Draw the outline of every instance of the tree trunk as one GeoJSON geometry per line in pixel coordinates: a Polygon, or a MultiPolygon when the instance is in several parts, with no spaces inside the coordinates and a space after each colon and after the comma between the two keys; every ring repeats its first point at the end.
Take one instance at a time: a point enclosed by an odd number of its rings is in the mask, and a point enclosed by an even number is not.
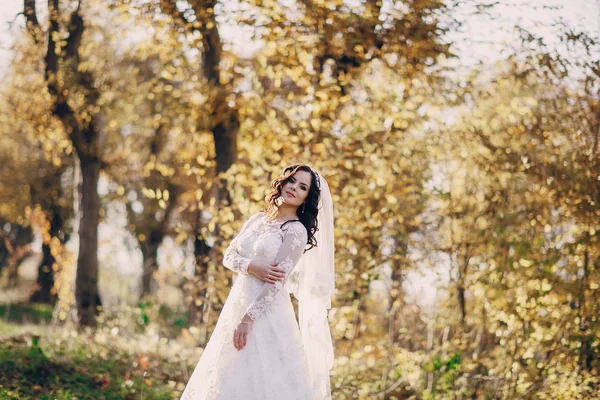
{"type": "Polygon", "coordinates": [[[471,256],[469,252],[471,245],[467,242],[464,246],[464,251],[462,263],[458,254],[457,253],[458,271],[459,273],[457,281],[457,292],[459,305],[461,313],[461,324],[464,329],[467,315],[465,294],[466,290],[466,283],[468,271],[469,264],[471,256]]]}
{"type": "Polygon", "coordinates": [[[466,310],[465,289],[464,284],[462,279],[460,279],[457,288],[457,292],[458,300],[461,316],[461,324],[464,328],[464,324],[466,319],[466,310]]]}
{"type": "MultiPolygon", "coordinates": [[[[94,81],[91,71],[79,69],[80,61],[79,51],[85,26],[83,18],[80,14],[81,2],[71,14],[65,29],[61,30],[61,22],[66,20],[60,9],[61,2],[57,0],[48,0],[49,25],[46,31],[48,39],[44,64],[46,85],[52,100],[50,107],[52,114],[60,119],[65,128],[76,154],[80,161],[82,180],[81,213],[79,231],[79,256],[77,262],[77,271],[75,296],[80,324],[90,326],[95,325],[95,316],[101,304],[98,291],[98,229],[100,203],[97,188],[102,161],[101,157],[106,138],[100,111],[94,111],[90,119],[77,114],[76,110],[71,107],[68,97],[76,85],[85,88],[85,103],[89,110],[100,109],[99,102],[100,97],[99,86],[94,81]],[[62,64],[66,70],[68,79],[59,79],[59,67],[62,64]],[[61,39],[63,31],[68,32],[64,45],[59,47],[56,42],[61,39]]],[[[36,13],[35,1],[24,0],[24,12],[27,22],[27,28],[34,40],[38,40],[37,33],[45,31],[39,25],[36,13]]]]}
{"type": "MultiPolygon", "coordinates": [[[[211,0],[204,5],[212,6],[212,11],[208,12],[206,8],[198,7],[198,3],[194,8],[197,18],[206,22],[202,29],[204,38],[202,43],[204,48],[202,63],[203,72],[215,94],[211,114],[212,125],[211,130],[213,137],[215,148],[216,174],[215,181],[216,185],[213,194],[217,209],[221,209],[231,205],[231,197],[226,179],[220,174],[227,172],[237,158],[237,138],[240,126],[240,118],[238,110],[228,106],[227,96],[233,93],[228,84],[222,84],[220,78],[220,65],[222,54],[222,45],[214,8],[214,2],[211,0]]],[[[223,237],[219,234],[220,230],[218,224],[215,229],[214,242],[212,248],[207,248],[211,253],[210,258],[217,265],[221,265],[223,256],[223,237]]]]}
{"type": "MultiPolygon", "coordinates": [[[[227,98],[234,93],[230,84],[221,82],[220,66],[222,55],[222,45],[215,13],[216,0],[196,0],[189,2],[195,18],[199,23],[197,27],[188,20],[186,13],[179,10],[174,3],[166,0],[161,0],[159,4],[162,11],[184,25],[188,29],[202,33],[202,57],[201,70],[211,89],[210,129],[212,133],[215,147],[216,174],[215,183],[211,195],[215,201],[215,207],[219,209],[231,205],[231,199],[226,180],[220,175],[228,170],[237,159],[237,138],[240,125],[240,116],[238,110],[229,106],[227,98]]],[[[210,305],[205,301],[208,275],[207,268],[210,261],[220,266],[222,259],[222,239],[219,233],[219,227],[216,225],[214,232],[214,246],[208,246],[204,238],[199,238],[199,229],[194,243],[195,249],[197,274],[196,281],[201,282],[202,288],[196,295],[202,296],[200,302],[203,308],[202,316],[206,314],[210,305]]]]}
{"type": "MultiPolygon", "coordinates": [[[[30,297],[30,302],[45,303],[54,304],[57,298],[56,293],[54,290],[54,265],[56,261],[51,251],[50,244],[44,243],[42,246],[43,259],[38,268],[37,287],[30,297]]],[[[50,228],[49,233],[51,238],[57,237],[63,228],[63,220],[59,213],[59,210],[52,210],[52,218],[50,222],[50,228]]],[[[66,242],[66,238],[63,242],[66,242]]]]}
{"type": "Polygon", "coordinates": [[[10,232],[6,235],[0,229],[0,237],[3,242],[3,250],[8,254],[4,257],[6,260],[7,284],[10,288],[16,286],[18,282],[18,268],[22,261],[31,254],[31,243],[33,239],[33,231],[31,226],[23,226],[16,224],[11,224],[10,232]]]}
{"type": "Polygon", "coordinates": [[[148,240],[141,246],[143,258],[142,290],[141,296],[143,296],[151,293],[152,291],[153,274],[157,270],[158,266],[157,262],[158,258],[157,253],[163,238],[162,232],[152,231],[149,236],[148,240]]]}
{"type": "Polygon", "coordinates": [[[588,316],[588,311],[586,293],[589,286],[589,270],[590,258],[589,251],[590,235],[588,230],[586,237],[586,241],[584,253],[583,278],[582,277],[579,289],[579,299],[578,303],[579,313],[579,326],[582,339],[582,346],[580,347],[579,362],[582,369],[589,371],[592,369],[593,353],[592,344],[594,336],[590,331],[590,326],[588,316]]]}
{"type": "Polygon", "coordinates": [[[36,288],[30,297],[29,301],[35,303],[46,303],[53,304],[56,300],[56,294],[53,290],[54,286],[54,271],[53,266],[55,262],[55,259],[51,252],[50,244],[43,244],[42,247],[43,258],[38,268],[37,284],[36,288]]]}
{"type": "MultiPolygon", "coordinates": [[[[205,315],[207,315],[209,309],[208,296],[208,270],[212,248],[208,244],[204,237],[201,236],[200,227],[201,222],[199,217],[196,235],[194,242],[195,266],[195,276],[196,288],[194,295],[194,302],[192,302],[189,312],[190,316],[189,321],[193,323],[200,323],[204,321],[205,315]]],[[[198,213],[201,215],[201,211],[198,213]]]]}
{"type": "Polygon", "coordinates": [[[180,190],[178,186],[172,183],[168,183],[167,188],[170,195],[170,199],[165,210],[164,216],[161,222],[152,228],[149,228],[149,232],[144,234],[147,238],[145,242],[140,242],[140,246],[142,250],[144,262],[143,266],[142,283],[142,290],[141,297],[152,292],[153,273],[158,269],[158,249],[168,232],[168,227],[171,215],[175,211],[180,190]]]}
{"type": "Polygon", "coordinates": [[[79,256],[77,262],[76,291],[76,299],[80,324],[87,326],[95,326],[95,317],[101,304],[98,289],[98,259],[97,255],[98,245],[98,226],[100,202],[97,190],[101,163],[99,159],[83,157],[80,160],[81,164],[82,184],[81,213],[79,235],[79,256]]]}
{"type": "MultiPolygon", "coordinates": [[[[391,284],[390,297],[389,322],[389,333],[392,344],[396,343],[398,332],[397,322],[402,320],[402,316],[397,314],[401,311],[404,304],[404,294],[402,286],[404,279],[403,262],[395,258],[392,262],[391,284]]],[[[395,245],[395,253],[405,256],[408,248],[407,244],[404,240],[394,239],[395,245]]]]}
{"type": "Polygon", "coordinates": [[[28,257],[32,254],[31,248],[29,244],[17,247],[10,260],[9,263],[7,285],[10,287],[16,287],[19,282],[18,269],[22,262],[28,257]]]}

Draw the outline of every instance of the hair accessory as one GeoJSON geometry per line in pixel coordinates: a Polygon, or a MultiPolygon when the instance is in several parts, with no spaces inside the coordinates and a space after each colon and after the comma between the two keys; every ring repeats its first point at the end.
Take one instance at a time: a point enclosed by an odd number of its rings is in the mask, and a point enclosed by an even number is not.
{"type": "Polygon", "coordinates": [[[311,167],[308,168],[310,168],[312,172],[316,177],[317,186],[319,190],[321,189],[321,185],[320,178],[319,174],[311,167]]]}

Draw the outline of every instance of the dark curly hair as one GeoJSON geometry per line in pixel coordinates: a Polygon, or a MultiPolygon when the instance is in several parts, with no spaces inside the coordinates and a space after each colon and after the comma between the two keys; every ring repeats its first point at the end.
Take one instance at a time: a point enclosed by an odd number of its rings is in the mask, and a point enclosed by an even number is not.
{"type": "MultiPolygon", "coordinates": [[[[286,167],[281,171],[279,176],[272,181],[271,186],[273,191],[266,196],[265,200],[266,204],[265,208],[265,212],[268,218],[274,218],[279,207],[276,200],[280,197],[283,186],[290,181],[291,177],[299,171],[305,171],[311,173],[311,185],[305,203],[302,207],[298,207],[297,214],[298,220],[303,224],[307,231],[307,245],[309,246],[305,251],[317,246],[315,234],[318,229],[317,217],[318,215],[318,205],[320,197],[319,179],[315,171],[307,165],[301,164],[293,164],[286,167]]],[[[281,228],[287,224],[290,220],[282,224],[281,228]]]]}

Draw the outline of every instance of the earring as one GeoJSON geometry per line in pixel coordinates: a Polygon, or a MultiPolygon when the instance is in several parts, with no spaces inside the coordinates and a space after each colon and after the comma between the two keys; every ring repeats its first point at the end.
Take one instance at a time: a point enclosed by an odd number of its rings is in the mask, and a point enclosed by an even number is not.
{"type": "Polygon", "coordinates": [[[302,213],[306,212],[305,211],[305,204],[307,203],[303,203],[303,206],[302,213]]]}

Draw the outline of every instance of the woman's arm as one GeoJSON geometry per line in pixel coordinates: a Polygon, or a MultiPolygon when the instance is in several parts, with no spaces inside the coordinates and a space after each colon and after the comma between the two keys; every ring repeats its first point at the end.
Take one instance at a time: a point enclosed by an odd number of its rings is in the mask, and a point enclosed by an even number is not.
{"type": "Polygon", "coordinates": [[[237,247],[240,236],[252,223],[262,216],[262,212],[258,212],[249,218],[243,225],[239,234],[234,237],[225,251],[223,259],[223,265],[232,271],[244,274],[249,275],[248,267],[252,259],[241,256],[238,252],[237,247]]]}
{"type": "Polygon", "coordinates": [[[265,283],[262,289],[248,308],[241,321],[247,323],[255,320],[268,309],[275,296],[283,286],[293,268],[297,263],[304,252],[307,242],[307,235],[306,228],[299,222],[288,223],[282,243],[275,261],[281,269],[285,270],[285,278],[274,283],[265,283]]]}

